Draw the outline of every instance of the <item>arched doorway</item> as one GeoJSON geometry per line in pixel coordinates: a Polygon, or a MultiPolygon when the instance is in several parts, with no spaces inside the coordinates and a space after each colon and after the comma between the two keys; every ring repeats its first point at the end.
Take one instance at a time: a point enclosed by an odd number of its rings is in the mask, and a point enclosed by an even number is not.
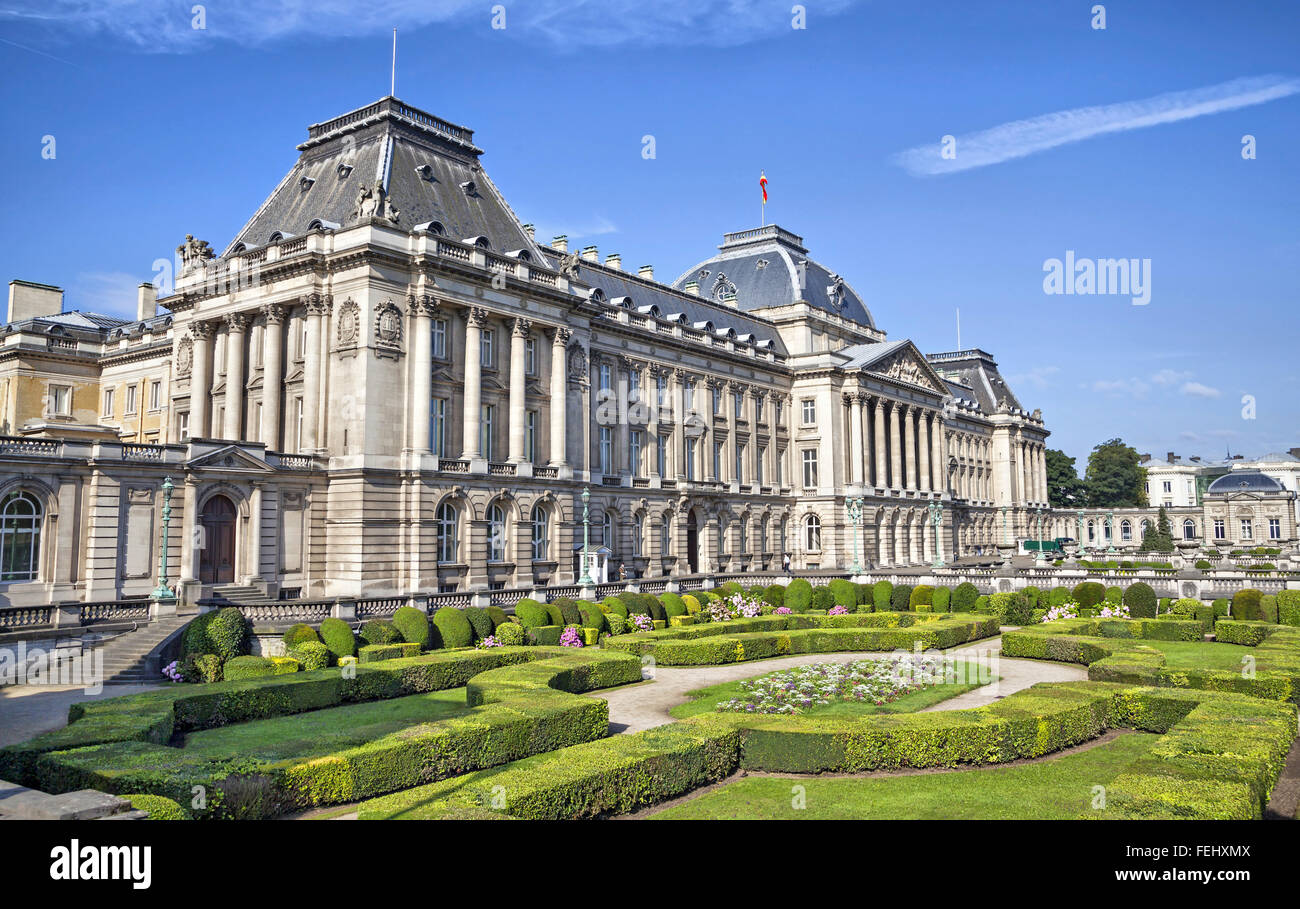
{"type": "Polygon", "coordinates": [[[686,542],[688,561],[688,573],[694,574],[699,572],[699,538],[697,518],[694,509],[688,513],[686,530],[687,538],[686,542]]]}
{"type": "Polygon", "coordinates": [[[235,537],[236,509],[230,499],[223,495],[216,495],[206,502],[201,512],[200,523],[204,534],[201,543],[199,579],[202,584],[219,584],[232,583],[235,578],[235,537]]]}

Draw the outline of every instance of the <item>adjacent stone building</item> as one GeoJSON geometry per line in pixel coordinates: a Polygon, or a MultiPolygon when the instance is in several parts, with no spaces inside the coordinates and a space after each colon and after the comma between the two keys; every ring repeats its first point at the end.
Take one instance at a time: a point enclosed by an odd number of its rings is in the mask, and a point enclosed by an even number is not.
{"type": "Polygon", "coordinates": [[[586,488],[592,545],[603,552],[606,572],[650,576],[776,570],[788,552],[795,567],[900,566],[986,553],[1007,531],[1021,537],[1046,498],[1044,421],[1021,405],[986,351],[922,354],[910,340],[889,340],[846,279],[812,259],[801,238],[777,225],[726,234],[718,251],[668,285],[591,247],[571,250],[563,236],[543,244],[519,221],[483,167],[471,132],[390,97],[309,128],[297,162],[221,254],[191,236],[180,246],[176,282],[158,300],[143,286],[135,321],[63,311],[58,288],[15,281],[0,350],[0,604],[145,595],[157,581],[163,478],[174,481],[167,569],[189,599],[235,584],[277,597],[534,587],[575,581],[586,488]],[[849,522],[849,502],[861,500],[860,525],[849,522]]]}

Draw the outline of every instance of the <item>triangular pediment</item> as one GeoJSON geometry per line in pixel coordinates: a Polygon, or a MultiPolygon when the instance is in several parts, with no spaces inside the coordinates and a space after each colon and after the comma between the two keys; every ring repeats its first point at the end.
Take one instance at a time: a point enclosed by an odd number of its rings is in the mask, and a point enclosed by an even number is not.
{"type": "Polygon", "coordinates": [[[949,395],[949,389],[942,379],[911,341],[906,341],[874,360],[863,365],[863,371],[897,382],[913,385],[941,395],[949,395]]]}
{"type": "Polygon", "coordinates": [[[263,461],[250,455],[233,445],[227,445],[189,460],[186,465],[189,469],[207,469],[227,471],[257,472],[261,473],[272,472],[272,468],[263,461]]]}

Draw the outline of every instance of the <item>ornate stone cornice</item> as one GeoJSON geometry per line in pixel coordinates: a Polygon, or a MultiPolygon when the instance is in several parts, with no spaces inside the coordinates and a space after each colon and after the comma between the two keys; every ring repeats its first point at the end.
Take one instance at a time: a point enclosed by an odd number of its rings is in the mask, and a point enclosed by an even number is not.
{"type": "Polygon", "coordinates": [[[282,324],[286,315],[286,307],[280,304],[266,304],[260,308],[263,316],[267,324],[282,324]]]}
{"type": "Polygon", "coordinates": [[[247,329],[249,318],[248,313],[238,312],[227,314],[223,317],[228,329],[232,333],[244,333],[247,329]]]}
{"type": "Polygon", "coordinates": [[[513,336],[526,339],[531,335],[532,325],[531,321],[517,316],[513,321],[512,332],[513,336]]]}
{"type": "Polygon", "coordinates": [[[489,311],[484,308],[478,307],[472,307],[466,311],[467,323],[481,329],[487,326],[490,316],[489,311]]]}
{"type": "Polygon", "coordinates": [[[190,322],[189,330],[194,339],[200,341],[205,341],[211,338],[214,328],[211,322],[198,320],[190,322]]]}
{"type": "Polygon", "coordinates": [[[556,326],[553,330],[553,343],[560,346],[567,346],[568,343],[572,336],[572,331],[566,327],[556,326]]]}

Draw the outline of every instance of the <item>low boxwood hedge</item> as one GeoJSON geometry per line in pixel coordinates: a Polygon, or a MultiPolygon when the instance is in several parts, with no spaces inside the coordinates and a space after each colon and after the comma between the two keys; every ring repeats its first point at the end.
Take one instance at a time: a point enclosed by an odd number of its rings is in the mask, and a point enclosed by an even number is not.
{"type": "Polygon", "coordinates": [[[363,645],[358,652],[358,662],[363,664],[372,663],[401,658],[418,656],[421,651],[420,644],[400,642],[400,643],[363,645]]]}

